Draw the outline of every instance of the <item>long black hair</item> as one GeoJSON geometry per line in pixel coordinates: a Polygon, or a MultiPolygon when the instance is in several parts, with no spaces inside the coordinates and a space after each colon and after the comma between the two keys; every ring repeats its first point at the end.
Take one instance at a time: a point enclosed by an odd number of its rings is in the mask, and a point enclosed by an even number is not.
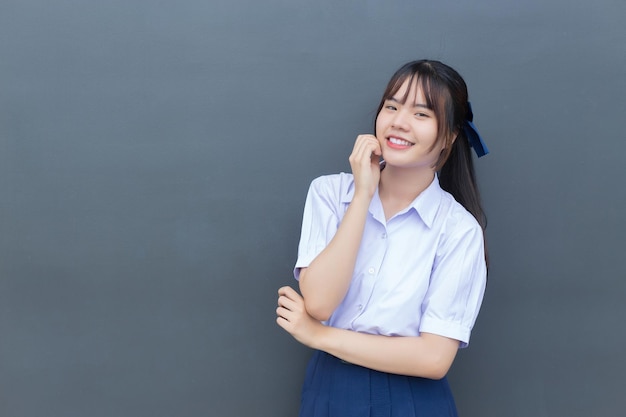
{"type": "Polygon", "coordinates": [[[484,230],[486,226],[486,217],[483,209],[477,184],[470,146],[464,127],[470,111],[468,100],[468,93],[466,83],[456,70],[438,61],[428,60],[411,61],[398,69],[389,82],[384,92],[376,114],[380,113],[385,101],[393,96],[408,79],[409,84],[418,83],[425,96],[426,104],[435,112],[438,122],[438,143],[443,140],[443,148],[434,168],[439,172],[439,181],[442,188],[449,193],[467,210],[473,215],[484,230]]]}

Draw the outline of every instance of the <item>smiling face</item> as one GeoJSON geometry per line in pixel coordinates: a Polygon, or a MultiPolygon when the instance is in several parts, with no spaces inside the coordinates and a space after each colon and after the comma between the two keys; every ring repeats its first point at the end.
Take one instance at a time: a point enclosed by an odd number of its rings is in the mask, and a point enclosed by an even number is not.
{"type": "Polygon", "coordinates": [[[388,166],[393,166],[406,168],[435,170],[442,150],[444,146],[444,141],[439,139],[439,123],[434,110],[428,106],[420,82],[410,78],[405,80],[398,90],[384,101],[376,120],[376,136],[380,143],[383,157],[388,166]]]}

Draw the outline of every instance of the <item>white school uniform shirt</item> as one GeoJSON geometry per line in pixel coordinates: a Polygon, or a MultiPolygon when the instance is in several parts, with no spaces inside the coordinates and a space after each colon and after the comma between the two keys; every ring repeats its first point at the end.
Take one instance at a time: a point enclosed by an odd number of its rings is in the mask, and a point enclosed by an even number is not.
{"type": "MultiPolygon", "coordinates": [[[[436,334],[461,341],[460,347],[466,347],[483,298],[486,282],[486,268],[482,230],[475,218],[448,193],[441,188],[436,175],[434,181],[405,209],[386,221],[382,205],[377,190],[371,201],[362,239],[350,286],[344,299],[328,320],[327,325],[366,333],[393,336],[416,336],[423,332],[436,334]]],[[[311,183],[305,205],[297,260],[294,271],[295,279],[299,278],[300,269],[308,266],[333,238],[353,197],[354,183],[352,174],[341,173],[317,178],[311,183]]]]}

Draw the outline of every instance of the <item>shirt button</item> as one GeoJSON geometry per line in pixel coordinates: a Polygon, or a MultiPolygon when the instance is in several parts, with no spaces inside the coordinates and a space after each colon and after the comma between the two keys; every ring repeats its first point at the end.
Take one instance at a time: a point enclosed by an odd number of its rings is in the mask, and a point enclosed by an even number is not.
{"type": "Polygon", "coordinates": [[[370,267],[368,270],[368,272],[371,276],[372,275],[375,273],[375,269],[374,267],[370,267]]]}
{"type": "Polygon", "coordinates": [[[361,311],[363,308],[362,304],[359,304],[358,306],[358,310],[361,311]]]}
{"type": "Polygon", "coordinates": [[[386,239],[387,238],[387,234],[386,233],[382,233],[381,236],[382,239],[386,239]]]}

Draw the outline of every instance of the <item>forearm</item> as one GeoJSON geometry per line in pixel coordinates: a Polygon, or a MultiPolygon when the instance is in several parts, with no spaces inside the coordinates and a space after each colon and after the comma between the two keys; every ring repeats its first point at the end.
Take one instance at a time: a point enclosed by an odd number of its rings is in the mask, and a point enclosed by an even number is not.
{"type": "Polygon", "coordinates": [[[311,343],[311,347],[322,350],[347,362],[384,372],[435,379],[441,379],[446,375],[456,355],[460,343],[456,340],[436,335],[424,333],[420,336],[410,337],[393,337],[361,333],[327,326],[322,326],[311,343]]]}
{"type": "Polygon", "coordinates": [[[355,195],[350,204],[335,235],[326,247],[301,274],[299,283],[301,291],[305,301],[306,308],[310,315],[321,321],[327,320],[345,296],[351,281],[362,237],[371,197],[364,195],[355,195]]]}
{"type": "Polygon", "coordinates": [[[384,372],[423,377],[433,379],[439,379],[446,375],[458,351],[460,341],[429,333],[423,333],[419,336],[393,337],[367,334],[323,325],[307,313],[304,300],[295,290],[288,286],[280,288],[278,292],[277,323],[301,343],[312,348],[321,350],[353,364],[384,372]]]}

